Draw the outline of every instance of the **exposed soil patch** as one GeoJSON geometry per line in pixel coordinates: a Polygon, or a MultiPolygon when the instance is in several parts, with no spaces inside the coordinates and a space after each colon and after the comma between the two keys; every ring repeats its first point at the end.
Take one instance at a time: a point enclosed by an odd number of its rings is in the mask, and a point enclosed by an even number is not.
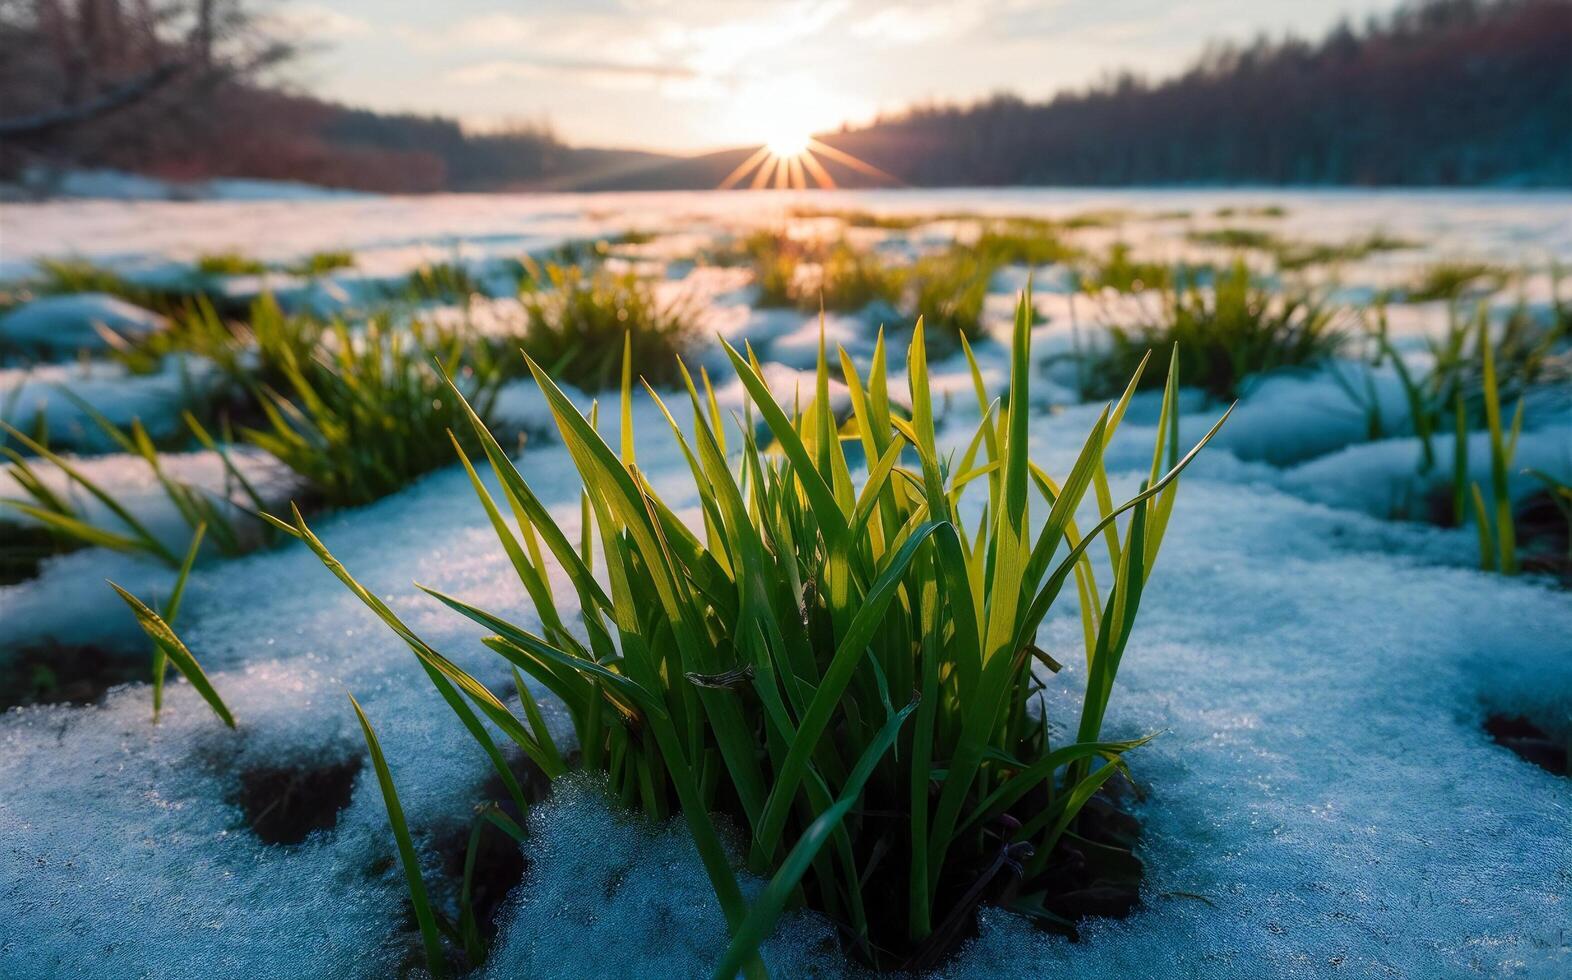
{"type": "Polygon", "coordinates": [[[1572,588],[1572,527],[1547,489],[1524,498],[1517,506],[1514,520],[1517,533],[1522,566],[1525,570],[1554,576],[1563,588],[1572,588]]]}
{"type": "Polygon", "coordinates": [[[233,801],[243,808],[249,828],[266,844],[292,845],[304,841],[313,831],[328,830],[335,826],[340,812],[350,802],[356,780],[364,764],[362,757],[355,756],[347,759],[313,767],[286,767],[262,766],[243,771],[240,775],[238,792],[233,801]]]}
{"type": "Polygon", "coordinates": [[[148,652],[127,653],[92,644],[70,645],[47,640],[12,652],[0,666],[0,711],[18,706],[40,704],[93,704],[110,689],[123,684],[150,680],[150,656],[148,652]]]}
{"type": "MultiPolygon", "coordinates": [[[[473,958],[462,939],[446,944],[446,959],[453,973],[464,974],[479,968],[498,931],[498,916],[509,894],[523,879],[528,866],[518,841],[485,818],[485,809],[494,806],[521,828],[526,823],[500,776],[493,771],[476,793],[473,818],[436,839],[434,847],[440,858],[440,876],[426,878],[439,919],[450,938],[462,936],[464,872],[472,839],[475,846],[473,869],[469,879],[469,901],[479,942],[473,958]]],[[[548,798],[552,781],[522,754],[507,751],[510,769],[530,805],[548,798]]],[[[423,971],[425,961],[412,904],[403,902],[405,955],[401,975],[423,971]]],[[[380,876],[398,865],[392,853],[374,863],[370,871],[380,876]]],[[[576,760],[576,752],[567,756],[571,766],[576,760]]]]}
{"type": "Polygon", "coordinates": [[[1568,775],[1568,744],[1556,740],[1526,717],[1492,713],[1484,722],[1484,729],[1496,743],[1511,750],[1522,758],[1552,773],[1563,777],[1568,775]]]}
{"type": "MultiPolygon", "coordinates": [[[[474,915],[482,938],[488,947],[496,932],[496,918],[509,893],[524,877],[526,863],[520,846],[511,836],[479,816],[480,808],[494,804],[510,819],[522,827],[526,816],[519,812],[500,776],[493,772],[480,789],[477,797],[475,821],[484,824],[475,838],[476,855],[470,883],[470,898],[474,915]]],[[[443,870],[457,892],[462,889],[467,855],[474,828],[474,823],[458,829],[439,844],[443,870]]],[[[526,801],[532,804],[546,799],[551,793],[551,781],[542,770],[521,754],[510,758],[510,769],[523,791],[526,801]]]]}
{"type": "Polygon", "coordinates": [[[1088,802],[1079,815],[1077,833],[1061,838],[1048,865],[1048,874],[1065,883],[1063,890],[1048,895],[1042,904],[1064,922],[1064,930],[1073,939],[1078,938],[1077,922],[1088,917],[1123,919],[1140,904],[1140,886],[1144,873],[1144,864],[1133,852],[1141,837],[1141,826],[1138,820],[1121,808],[1125,801],[1120,797],[1100,793],[1088,802]]]}
{"type": "Polygon", "coordinates": [[[71,550],[71,546],[42,527],[0,521],[0,571],[0,586],[15,584],[36,577],[44,560],[55,555],[71,550]]]}
{"type": "MultiPolygon", "coordinates": [[[[1077,941],[1079,923],[1088,917],[1123,919],[1139,906],[1144,864],[1133,852],[1141,837],[1141,823],[1126,810],[1133,788],[1121,777],[1109,782],[1085,805],[1070,830],[1058,841],[1041,875],[1035,878],[1033,888],[1040,888],[1044,881],[1054,884],[1034,901],[1049,915],[1036,920],[1051,930],[1077,941]]],[[[1004,868],[979,868],[968,874],[974,881],[993,870],[991,882],[978,899],[966,900],[961,881],[941,886],[937,908],[950,908],[947,915],[935,921],[935,930],[929,941],[904,955],[900,969],[924,973],[941,966],[978,934],[977,911],[983,905],[1006,907],[1025,899],[1020,880],[1005,861],[1004,868]]],[[[1008,856],[1025,861],[1029,854],[1008,856]]]]}

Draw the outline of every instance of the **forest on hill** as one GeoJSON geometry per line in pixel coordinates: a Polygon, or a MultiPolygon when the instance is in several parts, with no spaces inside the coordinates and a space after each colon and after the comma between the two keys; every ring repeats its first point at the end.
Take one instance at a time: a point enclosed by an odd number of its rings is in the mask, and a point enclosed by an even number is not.
{"type": "Polygon", "coordinates": [[[1089,89],[1037,104],[1004,94],[973,105],[919,107],[826,140],[916,185],[1226,183],[1395,185],[1572,184],[1572,4],[1562,0],[1427,0],[1358,27],[1343,23],[1317,42],[1294,39],[1214,46],[1180,75],[1153,83],[1126,73],[1089,89]]]}

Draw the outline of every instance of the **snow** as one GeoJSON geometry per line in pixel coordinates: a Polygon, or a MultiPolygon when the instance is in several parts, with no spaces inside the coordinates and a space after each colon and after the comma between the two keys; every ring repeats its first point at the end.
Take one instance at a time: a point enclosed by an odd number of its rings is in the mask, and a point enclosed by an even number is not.
{"type": "MultiPolygon", "coordinates": [[[[1452,433],[1442,433],[1433,440],[1434,466],[1427,475],[1418,471],[1423,451],[1418,439],[1410,437],[1357,444],[1287,470],[1282,476],[1283,487],[1308,499],[1342,508],[1359,510],[1380,517],[1425,518],[1427,500],[1437,494],[1450,501],[1454,446],[1452,433]]],[[[1538,470],[1563,482],[1572,483],[1572,416],[1557,424],[1521,434],[1508,476],[1510,494],[1515,501],[1543,488],[1543,484],[1526,471],[1538,470]]],[[[1491,461],[1488,432],[1470,433],[1467,451],[1468,482],[1490,487],[1491,461]]]]}
{"type": "MultiPolygon", "coordinates": [[[[1414,487],[1419,447],[1408,434],[1367,444],[1362,416],[1328,370],[1254,378],[1229,424],[1185,478],[1104,729],[1112,737],[1164,733],[1128,758],[1142,790],[1144,905],[1128,919],[1088,921],[1074,945],[989,911],[977,940],[939,972],[950,977],[1564,976],[1572,969],[1568,784],[1494,744],[1479,726],[1488,711],[1526,713],[1561,736],[1572,735],[1572,604],[1546,580],[1478,572],[1474,531],[1387,520],[1391,495],[1414,487]]],[[[114,689],[96,706],[39,706],[0,713],[0,977],[241,976],[289,978],[396,975],[411,956],[403,887],[376,782],[362,771],[335,826],[288,847],[259,842],[235,802],[240,772],[257,765],[311,765],[364,753],[345,693],[357,696],[378,731],[438,902],[453,901],[441,860],[479,801],[488,765],[401,643],[303,548],[293,544],[197,568],[180,615],[180,632],[240,721],[226,730],[184,682],[173,684],[155,728],[146,684],[114,689]]],[[[526,880],[511,896],[485,977],[703,975],[726,941],[724,924],[683,824],[657,825],[608,805],[591,776],[579,776],[531,811],[526,880]]],[[[249,221],[279,260],[324,246],[380,249],[388,262],[464,238],[480,255],[603,228],[774,220],[794,196],[625,195],[614,198],[384,199],[277,204],[67,202],[6,210],[34,234],[8,236],[3,265],[86,245],[127,263],[192,252],[249,221]]],[[[449,466],[370,506],[311,519],[339,560],[433,645],[505,696],[514,693],[504,664],[480,645],[477,631],[410,584],[421,580],[530,627],[538,622],[461,469],[449,466]]],[[[1565,200],[1554,195],[1163,192],[1097,193],[991,191],[811,197],[815,206],[1071,213],[1116,207],[1209,213],[1222,203],[1284,203],[1288,224],[1340,240],[1377,226],[1491,254],[1572,253],[1572,232],[1547,213],[1565,200]]],[[[173,573],[145,561],[90,548],[47,561],[39,578],[0,589],[0,655],[51,638],[147,655],[133,619],[101,581],[110,577],[145,598],[166,595],[173,573]]],[[[736,271],[693,268],[666,285],[702,294],[709,329],[755,346],[777,398],[810,391],[819,317],[791,310],[757,310],[736,271]]],[[[1066,472],[1101,404],[1075,404],[1059,355],[1072,347],[1066,298],[1043,293],[1034,351],[1032,458],[1055,476],[1066,472]]],[[[43,401],[53,431],[71,429],[60,383],[119,418],[169,419],[173,368],[142,378],[99,363],[0,372],[0,394],[26,383],[21,410],[43,401]]],[[[777,976],[834,976],[848,971],[824,920],[800,911],[786,918],[764,953],[777,976]]],[[[658,411],[636,393],[639,468],[680,516],[696,521],[691,478],[658,411]]],[[[563,445],[532,437],[517,456],[522,473],[571,538],[578,528],[580,483],[563,445]]],[[[1109,452],[1116,493],[1132,491],[1149,463],[1157,396],[1141,392],[1109,452]]],[[[977,414],[964,361],[955,355],[933,365],[943,449],[963,449],[977,414]]],[[[1572,475],[1572,415],[1534,407],[1517,462],[1572,475]]],[[[162,504],[133,465],[112,455],[84,462],[154,519],[162,504]]],[[[504,387],[498,415],[522,429],[547,429],[544,401],[529,380],[504,387]]],[[[1076,656],[1049,679],[1049,717],[1062,724],[1085,678],[1076,656]]],[[[1037,639],[1050,652],[1080,643],[1074,602],[1061,599],[1037,639]]],[[[863,358],[877,322],[853,314],[826,318],[827,331],[863,358]]],[[[1445,313],[1394,310],[1393,331],[1415,353],[1445,313]]],[[[498,333],[516,328],[516,300],[475,301],[461,314],[498,333]]],[[[1183,395],[1182,439],[1194,440],[1221,410],[1192,391],[1183,395]]],[[[977,358],[996,391],[1007,371],[1003,347],[984,340],[977,358]]],[[[1388,424],[1405,414],[1394,377],[1373,375],[1388,424]]],[[[169,456],[185,479],[211,478],[212,459],[169,456]]],[[[711,367],[723,411],[741,405],[740,385],[711,367]]],[[[1118,231],[1183,233],[1186,225],[1131,220],[1118,231]]],[[[1081,341],[1096,329],[1093,310],[1076,307],[1081,341]]],[[[1438,473],[1450,473],[1450,438],[1437,438],[1438,473]]],[[[1488,457],[1476,436],[1469,455],[1476,474],[1488,457]]],[[[601,430],[615,436],[618,415],[602,406],[601,430]]],[[[890,323],[892,371],[905,358],[890,323]]],[[[677,397],[667,403],[681,422],[692,409],[677,397]]]]}
{"type": "Polygon", "coordinates": [[[91,361],[79,364],[48,364],[30,368],[0,368],[0,418],[29,434],[41,423],[47,426],[51,448],[105,451],[116,447],[80,406],[61,393],[66,390],[123,429],[138,418],[156,442],[184,433],[181,411],[213,388],[220,376],[213,364],[201,358],[169,356],[150,375],[135,374],[118,362],[91,361]]]}
{"type": "Polygon", "coordinates": [[[109,348],[110,343],[99,328],[105,328],[127,339],[138,339],[167,328],[167,320],[163,317],[107,294],[90,293],[39,297],[0,317],[0,345],[65,353],[87,350],[102,351],[109,348]]]}
{"type": "MultiPolygon", "coordinates": [[[[107,492],[155,537],[179,554],[189,542],[191,531],[146,461],[137,455],[114,453],[90,457],[63,456],[70,467],[107,492]]],[[[204,492],[215,502],[228,499],[248,507],[252,506],[225,469],[217,453],[205,450],[185,453],[162,453],[159,462],[166,478],[204,492]]],[[[242,446],[228,451],[230,462],[270,506],[283,506],[300,487],[294,476],[275,459],[262,451],[242,446]]],[[[103,504],[48,461],[33,460],[29,463],[47,488],[74,504],[81,518],[92,525],[120,531],[116,517],[103,504]]],[[[0,472],[0,498],[28,499],[7,470],[0,472]]],[[[227,516],[238,522],[243,513],[230,509],[227,516]]],[[[18,524],[33,522],[27,515],[15,515],[18,524]]]]}
{"type": "Polygon", "coordinates": [[[272,200],[311,200],[346,197],[368,197],[366,193],[327,188],[295,181],[225,178],[187,182],[171,181],[114,170],[72,170],[57,174],[38,171],[24,174],[23,183],[52,197],[125,201],[179,201],[209,199],[243,201],[272,200]]]}

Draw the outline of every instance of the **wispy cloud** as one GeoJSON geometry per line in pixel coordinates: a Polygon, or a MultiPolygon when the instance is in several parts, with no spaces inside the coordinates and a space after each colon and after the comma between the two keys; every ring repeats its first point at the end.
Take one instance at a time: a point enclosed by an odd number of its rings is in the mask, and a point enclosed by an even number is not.
{"type": "Polygon", "coordinates": [[[265,22],[279,32],[287,36],[333,41],[370,36],[375,29],[369,21],[317,3],[299,2],[283,4],[266,13],[265,22]]]}
{"type": "Polygon", "coordinates": [[[798,128],[823,130],[927,99],[971,99],[1004,89],[1041,99],[1125,67],[1156,76],[1178,70],[1213,37],[1246,38],[1259,30],[1319,33],[1344,13],[1355,16],[1394,6],[1402,0],[1124,0],[724,0],[447,0],[440,6],[365,0],[280,0],[279,10],[305,40],[345,41],[316,67],[328,81],[323,93],[361,104],[487,118],[528,114],[551,115],[568,139],[649,146],[700,148],[755,141],[786,120],[798,128]]]}
{"type": "Polygon", "coordinates": [[[696,77],[693,70],[680,66],[640,64],[610,61],[528,58],[492,60],[463,66],[448,73],[445,79],[461,85],[481,85],[510,80],[571,77],[617,86],[643,83],[687,80],[696,77]]]}
{"type": "Polygon", "coordinates": [[[980,1],[972,3],[933,3],[918,5],[902,5],[880,9],[852,23],[848,31],[853,37],[894,44],[919,44],[934,40],[957,40],[988,19],[991,12],[988,4],[980,1]]]}

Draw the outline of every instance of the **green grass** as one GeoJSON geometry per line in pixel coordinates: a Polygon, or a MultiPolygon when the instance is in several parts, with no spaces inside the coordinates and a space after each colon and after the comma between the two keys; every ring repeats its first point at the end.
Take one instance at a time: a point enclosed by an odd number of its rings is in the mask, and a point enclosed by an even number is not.
{"type": "Polygon", "coordinates": [[[798,306],[809,310],[820,300],[826,310],[850,312],[858,311],[875,302],[893,305],[899,298],[901,286],[900,271],[887,267],[876,255],[856,250],[843,242],[838,242],[819,259],[816,276],[809,276],[810,285],[799,290],[798,306]]]}
{"type": "Polygon", "coordinates": [[[1083,212],[1072,215],[1060,222],[1064,228],[1072,230],[1080,229],[1112,227],[1118,225],[1131,218],[1130,213],[1122,210],[1110,209],[1083,212]]]}
{"type": "MultiPolygon", "coordinates": [[[[449,463],[448,431],[462,432],[467,410],[457,404],[438,369],[453,372],[478,350],[464,331],[445,330],[418,322],[402,330],[374,317],[362,332],[352,333],[344,323],[334,323],[308,356],[302,359],[290,348],[280,350],[282,386],[261,388],[259,395],[264,424],[241,428],[241,438],[270,453],[305,480],[313,497],[330,506],[359,506],[393,493],[425,473],[449,463]]],[[[500,371],[482,359],[464,375],[465,388],[483,413],[489,413],[501,379],[500,371]]]]}
{"type": "Polygon", "coordinates": [[[464,265],[456,262],[438,262],[424,264],[409,274],[398,293],[401,298],[414,302],[461,303],[482,292],[480,284],[464,265]]]}
{"type": "Polygon", "coordinates": [[[759,293],[756,305],[767,308],[792,307],[808,311],[822,307],[829,311],[856,312],[875,302],[893,305],[899,301],[904,283],[903,271],[885,264],[876,254],[855,248],[843,240],[798,240],[779,232],[761,231],[749,235],[739,246],[752,264],[759,293]]]}
{"type": "Polygon", "coordinates": [[[668,385],[681,380],[675,368],[677,357],[686,352],[696,336],[699,309],[694,302],[682,299],[659,301],[650,282],[630,272],[618,273],[599,267],[587,271],[579,267],[548,265],[538,277],[542,285],[520,293],[526,316],[523,346],[535,360],[547,365],[553,376],[591,392],[616,386],[626,339],[640,372],[653,384],[668,385]]]}
{"type": "Polygon", "coordinates": [[[173,630],[171,624],[177,612],[202,537],[202,529],[198,527],[171,594],[161,614],[112,581],[108,583],[131,610],[141,628],[154,645],[153,678],[153,718],[156,723],[160,714],[167,668],[171,664],[187,680],[224,724],[231,728],[237,726],[232,713],[211,683],[195,657],[173,630]]]}
{"type": "Polygon", "coordinates": [[[1052,223],[1040,220],[1020,219],[986,222],[971,250],[985,262],[995,264],[1022,264],[1035,266],[1072,261],[1080,256],[1080,250],[1066,241],[1052,223]]]}
{"type": "Polygon", "coordinates": [[[1166,289],[1173,283],[1175,271],[1169,264],[1132,259],[1130,245],[1123,242],[1113,243],[1104,256],[1090,260],[1085,264],[1081,280],[1082,287],[1091,291],[1110,289],[1123,293],[1135,293],[1151,289],[1166,289]]]}
{"type": "Polygon", "coordinates": [[[1243,217],[1264,218],[1278,218],[1285,217],[1288,213],[1285,207],[1277,205],[1269,205],[1265,206],[1223,207],[1214,211],[1214,215],[1219,218],[1243,217]]]}
{"type": "MultiPolygon", "coordinates": [[[[1515,576],[1520,570],[1513,513],[1508,480],[1523,422],[1525,402],[1519,397],[1510,425],[1504,427],[1495,364],[1494,346],[1489,338],[1487,318],[1479,316],[1476,341],[1480,355],[1483,387],[1482,392],[1491,463],[1489,505],[1479,483],[1473,482],[1469,490],[1478,537],[1482,569],[1515,576]]],[[[1457,440],[1460,447],[1467,445],[1466,417],[1460,395],[1456,410],[1457,440]]],[[[1467,473],[1466,455],[1459,451],[1455,467],[1455,482],[1460,486],[1467,473]]]]}
{"type": "MultiPolygon", "coordinates": [[[[0,499],[0,505],[32,519],[60,539],[76,545],[102,547],[121,552],[148,556],[172,567],[181,567],[181,558],[146,527],[108,489],[94,481],[69,460],[51,451],[45,444],[0,421],[0,430],[33,455],[31,459],[12,447],[0,445],[0,453],[10,460],[8,473],[26,496],[14,499],[0,499]],[[68,486],[80,489],[108,509],[112,522],[91,523],[70,492],[55,492],[44,477],[39,459],[64,476],[68,486]]],[[[268,526],[245,516],[246,506],[174,478],[165,472],[159,452],[139,420],[124,430],[64,388],[62,392],[123,452],[141,458],[166,496],[199,541],[206,531],[218,551],[227,556],[240,555],[272,540],[268,526]]],[[[241,498],[254,516],[264,508],[263,501],[229,456],[189,412],[186,421],[202,444],[219,456],[234,497],[241,498]]]]}
{"type": "Polygon", "coordinates": [[[801,219],[834,218],[851,227],[904,231],[943,219],[943,215],[915,214],[881,214],[857,209],[830,210],[807,207],[797,207],[788,212],[791,217],[801,219]]]}
{"type": "Polygon", "coordinates": [[[1273,233],[1258,229],[1238,227],[1224,227],[1220,228],[1190,231],[1187,236],[1192,241],[1200,244],[1233,249],[1249,249],[1267,251],[1274,249],[1278,243],[1278,239],[1273,233]]]}
{"type": "Polygon", "coordinates": [[[920,258],[908,272],[908,289],[904,306],[906,314],[913,319],[921,317],[933,338],[937,353],[949,353],[958,338],[976,340],[982,337],[985,302],[996,265],[964,248],[953,248],[941,254],[920,258]]]}
{"type": "Polygon", "coordinates": [[[1503,287],[1510,277],[1505,269],[1484,263],[1470,262],[1439,262],[1426,267],[1401,294],[1406,302],[1454,301],[1471,292],[1493,292],[1503,287]]]}
{"type": "Polygon", "coordinates": [[[202,357],[216,366],[230,387],[223,396],[243,399],[253,385],[277,385],[285,381],[283,365],[309,359],[327,325],[322,321],[304,314],[286,314],[270,294],[264,294],[251,301],[239,315],[224,316],[204,297],[198,297],[172,313],[169,329],[134,338],[121,337],[108,330],[100,331],[110,343],[110,355],[133,373],[148,374],[161,369],[167,357],[187,355],[202,357]]]}
{"type": "MultiPolygon", "coordinates": [[[[1466,362],[1465,347],[1467,327],[1455,314],[1450,318],[1447,332],[1441,339],[1427,337],[1431,367],[1424,376],[1415,375],[1390,339],[1385,307],[1377,307],[1368,338],[1376,350],[1373,366],[1391,363],[1403,392],[1408,415],[1408,426],[1421,443],[1420,474],[1429,473],[1436,466],[1435,437],[1451,421],[1453,404],[1461,395],[1466,362]]],[[[1367,439],[1376,440],[1388,437],[1391,424],[1383,416],[1373,377],[1366,373],[1363,386],[1355,384],[1341,372],[1333,374],[1366,418],[1367,439]]],[[[1454,500],[1453,523],[1461,523],[1464,501],[1460,493],[1454,500]]]]}
{"type": "MultiPolygon", "coordinates": [[[[687,822],[734,938],[713,975],[763,975],[756,949],[785,905],[802,901],[836,921],[847,952],[879,968],[930,965],[962,937],[979,903],[997,904],[1050,926],[1064,927],[1042,904],[1059,885],[1051,860],[1089,798],[1124,767],[1123,755],[1146,739],[1108,739],[1101,730],[1138,609],[1176,499],[1178,475],[1213,432],[1180,458],[1175,374],[1166,384],[1150,474],[1137,494],[1116,507],[1102,458],[1139,379],[1095,422],[1070,472],[1053,478],[1028,459],[1030,303],[1023,298],[1015,319],[1008,401],[990,398],[974,365],[980,426],[959,457],[938,449],[921,324],[907,359],[910,419],[893,414],[882,339],[870,366],[840,356],[854,417],[838,431],[829,403],[830,361],[822,349],[812,401],[788,417],[747,354],[724,348],[780,453],[761,451],[748,421],[731,437],[708,384],[686,386],[692,430],[666,416],[691,473],[702,524],[690,531],[643,476],[634,453],[630,387],[624,372],[621,440],[608,445],[538,363],[530,363],[585,487],[584,522],[577,538],[556,522],[477,415],[469,420],[504,496],[500,506],[471,467],[473,488],[538,615],[537,632],[430,589],[432,596],[493,634],[484,644],[562,701],[577,731],[579,767],[606,771],[614,795],[658,818],[680,813],[687,822]],[[1063,737],[1027,707],[1057,661],[1035,645],[1039,627],[1073,579],[1088,678],[1078,714],[1061,720],[1063,737]],[[748,868],[771,879],[751,908],[742,895],[711,813],[721,812],[745,832],[748,868]],[[842,441],[856,440],[872,466],[861,488],[853,484],[842,441]],[[1100,519],[1083,533],[1074,516],[1090,498],[1100,519]],[[553,589],[545,552],[569,582],[567,595],[553,589]],[[981,501],[983,520],[962,522],[968,493],[981,501]]],[[[568,767],[527,696],[524,718],[424,641],[328,553],[297,513],[289,528],[403,639],[502,776],[507,770],[489,731],[499,730],[553,778],[568,767]]]]}
{"type": "MultiPolygon", "coordinates": [[[[1379,307],[1368,338],[1375,349],[1374,367],[1390,362],[1403,392],[1407,416],[1402,427],[1383,417],[1372,377],[1367,373],[1361,386],[1340,373],[1337,377],[1366,418],[1367,436],[1373,440],[1411,431],[1420,443],[1419,476],[1424,477],[1437,470],[1436,440],[1448,431],[1453,438],[1449,512],[1429,511],[1431,520],[1458,527],[1472,514],[1492,543],[1502,539],[1503,533],[1482,521],[1468,474],[1468,434],[1481,428],[1491,432],[1492,470],[1509,468],[1525,398],[1535,388],[1548,388],[1572,380],[1572,351],[1567,350],[1572,334],[1572,319],[1557,298],[1548,317],[1537,316],[1521,303],[1504,320],[1492,338],[1487,305],[1481,304],[1469,319],[1460,315],[1455,306],[1451,309],[1447,329],[1440,337],[1427,339],[1427,369],[1419,374],[1408,365],[1388,336],[1385,310],[1379,307]],[[1516,402],[1519,414],[1505,437],[1501,431],[1501,405],[1516,402]]],[[[1494,552],[1495,568],[1512,564],[1493,543],[1481,552],[1494,552]]],[[[1497,522],[1511,523],[1510,509],[1502,516],[1494,506],[1484,515],[1497,522]]],[[[1508,543],[1513,538],[1509,527],[1504,533],[1508,543]]]]}
{"type": "Polygon", "coordinates": [[[145,291],[133,285],[123,276],[82,257],[59,259],[42,259],[37,262],[38,272],[26,282],[28,287],[34,293],[47,295],[87,293],[105,293],[137,302],[145,298],[145,291]]]}
{"type": "Polygon", "coordinates": [[[285,266],[285,271],[294,275],[309,277],[321,276],[327,273],[354,267],[355,263],[354,253],[347,251],[321,251],[313,253],[298,261],[285,266]]]}
{"type": "Polygon", "coordinates": [[[1216,398],[1237,398],[1241,383],[1247,376],[1319,363],[1335,354],[1346,339],[1338,311],[1308,293],[1279,294],[1255,283],[1241,260],[1215,278],[1209,290],[1190,283],[1166,289],[1159,312],[1142,324],[1108,324],[1108,347],[1095,356],[1088,370],[1091,389],[1104,393],[1116,392],[1148,350],[1178,349],[1180,383],[1201,388],[1216,398]]]}
{"type": "Polygon", "coordinates": [[[1376,232],[1363,238],[1341,243],[1309,243],[1282,241],[1275,242],[1271,249],[1280,269],[1291,271],[1318,265],[1335,264],[1362,259],[1378,252],[1409,249],[1417,247],[1416,243],[1376,232]]]}
{"type": "Polygon", "coordinates": [[[259,260],[235,251],[211,253],[200,255],[194,264],[194,269],[198,274],[206,276],[227,276],[258,275],[268,271],[268,266],[259,260]]]}
{"type": "Polygon", "coordinates": [[[39,260],[37,272],[20,284],[17,296],[104,293],[141,307],[167,315],[176,315],[199,303],[208,303],[227,315],[243,311],[243,305],[212,289],[211,283],[200,275],[188,275],[181,281],[166,285],[146,285],[132,281],[119,273],[86,259],[72,258],[39,260]]]}
{"type": "MultiPolygon", "coordinates": [[[[1540,316],[1521,302],[1503,319],[1494,339],[1489,336],[1489,306],[1480,303],[1470,319],[1461,315],[1455,303],[1449,310],[1448,327],[1440,338],[1427,339],[1428,369],[1422,376],[1411,371],[1387,337],[1385,308],[1378,308],[1371,339],[1376,348],[1375,366],[1390,360],[1404,391],[1411,429],[1420,437],[1423,450],[1419,472],[1428,473],[1434,466],[1433,436],[1454,425],[1454,415],[1460,409],[1466,428],[1483,427],[1487,415],[1486,388],[1494,385],[1499,402],[1518,402],[1534,389],[1572,383],[1572,310],[1553,297],[1548,316],[1540,316]],[[1485,360],[1488,353],[1493,383],[1487,386],[1485,360]]],[[[1373,395],[1350,387],[1348,392],[1367,413],[1373,438],[1384,438],[1387,428],[1373,395]]],[[[1463,521],[1465,503],[1460,490],[1454,501],[1453,523],[1463,521]]]]}

